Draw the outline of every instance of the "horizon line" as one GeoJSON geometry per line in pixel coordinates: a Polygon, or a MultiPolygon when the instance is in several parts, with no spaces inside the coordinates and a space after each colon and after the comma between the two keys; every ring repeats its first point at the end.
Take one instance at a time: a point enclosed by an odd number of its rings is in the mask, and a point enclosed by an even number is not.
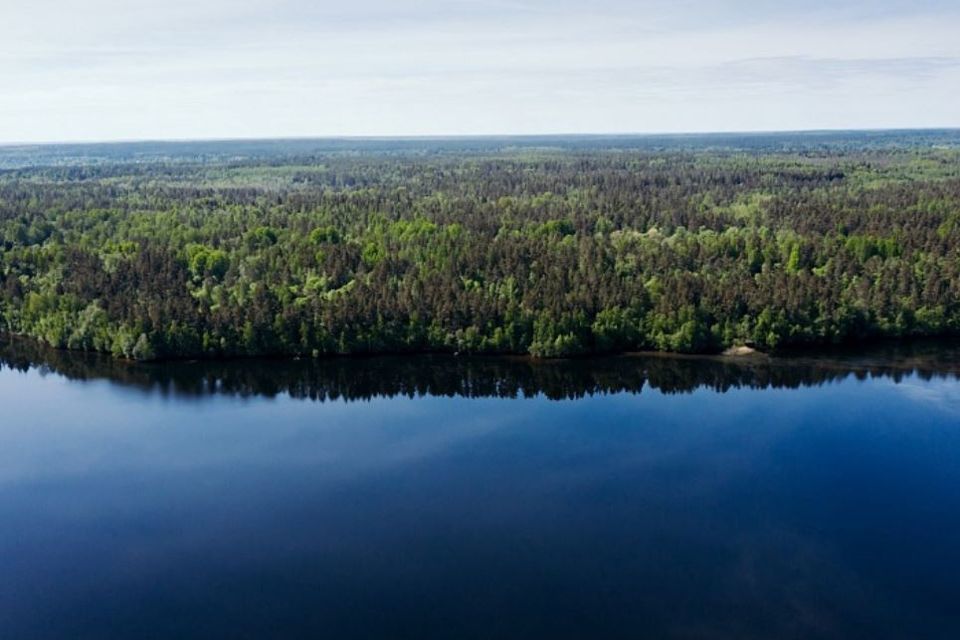
{"type": "Polygon", "coordinates": [[[203,137],[161,137],[26,141],[0,141],[0,149],[27,147],[47,147],[97,145],[204,143],[311,141],[345,141],[368,142],[397,141],[436,141],[467,140],[577,138],[641,138],[746,135],[809,135],[839,133],[881,133],[960,132],[960,125],[930,127],[833,128],[732,130],[681,130],[658,132],[605,132],[507,133],[470,134],[466,133],[444,134],[376,134],[372,135],[362,134],[271,136],[203,137]]]}

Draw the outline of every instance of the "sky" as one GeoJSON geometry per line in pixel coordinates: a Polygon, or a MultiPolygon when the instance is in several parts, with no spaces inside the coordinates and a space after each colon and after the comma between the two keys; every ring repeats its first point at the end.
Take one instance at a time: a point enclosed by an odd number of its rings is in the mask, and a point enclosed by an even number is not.
{"type": "Polygon", "coordinates": [[[960,127],[960,3],[955,0],[815,0],[783,2],[768,0],[419,0],[353,0],[347,3],[316,0],[0,0],[0,142],[78,141],[215,138],[673,132],[946,127],[960,127]]]}

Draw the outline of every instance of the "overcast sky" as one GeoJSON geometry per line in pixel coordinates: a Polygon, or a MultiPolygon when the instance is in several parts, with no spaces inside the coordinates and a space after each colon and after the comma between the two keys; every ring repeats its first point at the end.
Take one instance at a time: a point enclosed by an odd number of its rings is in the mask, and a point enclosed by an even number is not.
{"type": "Polygon", "coordinates": [[[354,0],[343,3],[311,0],[0,0],[0,142],[298,136],[717,131],[960,126],[960,3],[956,0],[815,0],[784,2],[765,0],[420,0],[354,0]]]}

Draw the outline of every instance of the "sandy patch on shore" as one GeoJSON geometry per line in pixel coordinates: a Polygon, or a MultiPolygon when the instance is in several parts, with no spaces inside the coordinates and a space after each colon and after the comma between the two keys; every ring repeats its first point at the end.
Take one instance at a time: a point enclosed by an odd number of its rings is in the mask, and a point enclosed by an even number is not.
{"type": "Polygon", "coordinates": [[[756,349],[743,345],[739,346],[736,346],[729,348],[722,353],[723,356],[744,356],[755,355],[759,353],[756,349]]]}

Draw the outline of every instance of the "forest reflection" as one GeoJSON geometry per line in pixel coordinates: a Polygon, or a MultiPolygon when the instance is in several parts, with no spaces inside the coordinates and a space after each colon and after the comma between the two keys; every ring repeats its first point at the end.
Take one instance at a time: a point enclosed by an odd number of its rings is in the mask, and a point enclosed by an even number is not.
{"type": "Polygon", "coordinates": [[[542,396],[553,400],[574,399],[598,394],[639,393],[648,388],[664,394],[688,393],[701,388],[723,393],[732,389],[796,388],[818,386],[847,379],[888,378],[897,382],[914,375],[922,379],[960,378],[960,341],[917,341],[794,353],[771,357],[692,357],[638,354],[600,358],[545,361],[509,357],[397,356],[289,360],[261,359],[218,361],[184,361],[146,364],[126,362],[94,354],[54,350],[28,340],[0,338],[0,369],[59,374],[71,380],[106,380],[128,387],[182,397],[216,395],[274,397],[285,393],[294,398],[324,401],[423,396],[516,398],[542,396]]]}

